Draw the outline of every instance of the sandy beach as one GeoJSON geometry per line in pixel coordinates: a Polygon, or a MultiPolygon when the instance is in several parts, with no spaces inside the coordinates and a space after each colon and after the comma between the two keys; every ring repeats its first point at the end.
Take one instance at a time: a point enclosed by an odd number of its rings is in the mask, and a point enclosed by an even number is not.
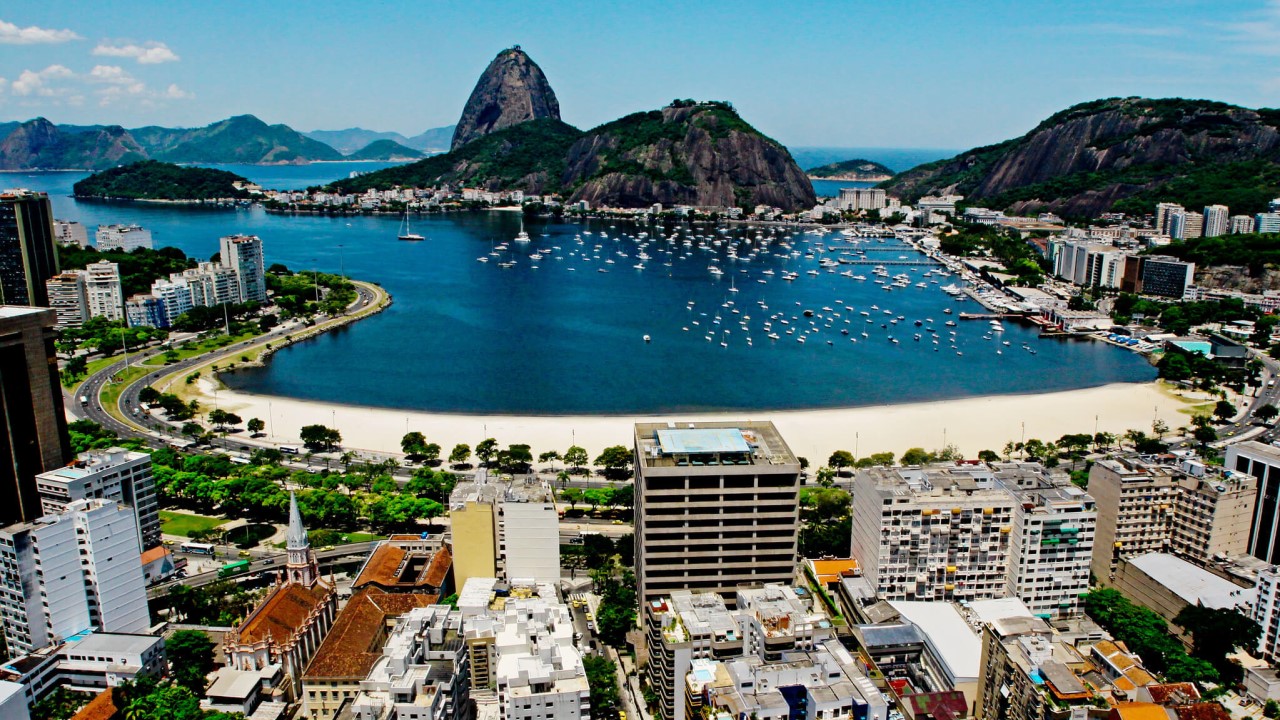
{"type": "MultiPolygon", "coordinates": [[[[445,455],[457,443],[475,444],[486,437],[495,437],[501,444],[528,443],[536,454],[552,449],[563,451],[575,442],[594,456],[605,446],[632,444],[632,424],[636,422],[744,419],[773,421],[795,453],[820,464],[837,448],[863,456],[887,450],[899,454],[912,446],[934,450],[953,443],[969,458],[986,448],[999,452],[1006,442],[1026,437],[1051,441],[1067,433],[1103,431],[1119,434],[1134,428],[1149,433],[1157,416],[1173,429],[1189,424],[1188,407],[1203,398],[1185,398],[1154,382],[1138,384],[1116,384],[1071,391],[1024,395],[991,396],[922,403],[832,409],[657,415],[603,416],[520,416],[429,413],[325,403],[241,393],[222,387],[217,390],[217,407],[250,418],[267,420],[267,439],[279,443],[297,443],[301,426],[318,423],[340,429],[345,449],[398,453],[400,439],[407,430],[418,431],[443,448],[445,455]]],[[[214,408],[213,384],[201,379],[202,406],[214,408]]]]}

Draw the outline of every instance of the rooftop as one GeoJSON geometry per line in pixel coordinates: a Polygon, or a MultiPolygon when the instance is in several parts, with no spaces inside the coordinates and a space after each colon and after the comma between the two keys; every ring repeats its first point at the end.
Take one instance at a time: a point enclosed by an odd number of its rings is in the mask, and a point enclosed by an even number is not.
{"type": "Polygon", "coordinates": [[[771,422],[707,422],[685,423],[668,422],[664,423],[637,423],[635,427],[636,446],[645,467],[710,466],[798,465],[798,461],[771,422]]]}
{"type": "Polygon", "coordinates": [[[1256,597],[1256,589],[1242,587],[1175,556],[1161,553],[1148,553],[1128,560],[1129,564],[1139,569],[1189,604],[1221,609],[1250,605],[1256,597]]]}
{"type": "Polygon", "coordinates": [[[78,637],[67,644],[60,652],[68,653],[73,642],[77,651],[85,653],[122,654],[140,654],[161,642],[160,638],[153,635],[92,632],[78,637]]]}
{"type": "Polygon", "coordinates": [[[943,602],[911,601],[890,601],[891,605],[908,621],[920,629],[938,657],[944,662],[952,675],[957,678],[977,678],[980,670],[981,642],[954,604],[943,602]]]}
{"type": "MultiPolygon", "coordinates": [[[[363,567],[352,587],[356,589],[372,585],[389,591],[402,592],[422,588],[434,590],[442,587],[452,566],[452,556],[448,546],[443,546],[433,553],[415,552],[400,546],[391,541],[380,543],[363,567]]],[[[415,541],[417,536],[411,536],[415,541]]]]}
{"type": "Polygon", "coordinates": [[[438,595],[415,593],[400,593],[392,594],[372,586],[359,589],[338,615],[332,627],[313,657],[304,674],[304,680],[336,678],[351,679],[364,679],[381,655],[381,647],[386,634],[388,622],[416,607],[425,607],[437,603],[438,595]]]}
{"type": "Polygon", "coordinates": [[[332,590],[322,582],[310,587],[294,583],[289,583],[273,589],[263,604],[253,611],[239,627],[239,642],[247,645],[268,640],[280,643],[288,642],[298,630],[302,628],[306,620],[315,609],[323,605],[332,590]]]}
{"type": "Polygon", "coordinates": [[[72,480],[79,479],[116,466],[125,463],[150,457],[147,453],[132,452],[120,447],[114,447],[104,450],[94,450],[82,453],[75,459],[69,462],[66,466],[42,473],[38,476],[42,479],[56,479],[72,480]]]}

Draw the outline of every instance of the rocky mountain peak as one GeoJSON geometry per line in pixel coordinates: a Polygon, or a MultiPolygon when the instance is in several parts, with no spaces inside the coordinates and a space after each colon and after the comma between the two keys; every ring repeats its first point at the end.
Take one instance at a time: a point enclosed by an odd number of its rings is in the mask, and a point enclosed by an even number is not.
{"type": "Polygon", "coordinates": [[[456,149],[471,141],[495,131],[531,120],[545,118],[560,119],[560,108],[555,94],[540,67],[517,45],[499,53],[489,65],[479,79],[465,106],[454,133],[451,149],[456,149]]]}

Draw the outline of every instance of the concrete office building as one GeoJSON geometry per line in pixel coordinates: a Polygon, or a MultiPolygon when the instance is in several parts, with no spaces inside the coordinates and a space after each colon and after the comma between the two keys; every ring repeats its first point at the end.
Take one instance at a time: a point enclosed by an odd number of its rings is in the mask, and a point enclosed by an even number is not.
{"type": "Polygon", "coordinates": [[[53,234],[53,221],[48,194],[21,190],[6,190],[0,193],[0,305],[22,305],[48,307],[46,281],[60,272],[53,234]]]}
{"type": "Polygon", "coordinates": [[[1007,594],[1015,500],[986,466],[935,466],[859,470],[853,485],[851,554],[880,598],[887,600],[930,600],[963,601],[1001,597],[1007,594]]]}
{"type": "Polygon", "coordinates": [[[0,306],[0,416],[5,431],[0,433],[0,526],[34,520],[43,515],[35,480],[38,474],[62,466],[71,451],[54,348],[56,313],[48,309],[0,306]]]}
{"type": "Polygon", "coordinates": [[[151,232],[135,224],[126,225],[121,224],[117,225],[99,225],[96,231],[96,248],[101,251],[120,250],[127,252],[142,248],[149,249],[153,248],[151,232]]]}
{"type": "Polygon", "coordinates": [[[1203,216],[1204,220],[1203,237],[1215,237],[1227,234],[1229,229],[1229,208],[1224,205],[1212,205],[1204,208],[1203,216]]]}
{"type": "Polygon", "coordinates": [[[84,273],[74,271],[58,274],[46,281],[49,305],[57,314],[57,324],[60,328],[77,327],[90,318],[84,273]]]}
{"type": "Polygon", "coordinates": [[[1280,564],[1280,448],[1254,441],[1228,444],[1224,464],[1226,468],[1250,475],[1256,479],[1257,485],[1247,552],[1269,563],[1280,564]]]}
{"type": "Polygon", "coordinates": [[[1122,291],[1180,299],[1193,284],[1195,264],[1167,256],[1151,256],[1131,255],[1126,258],[1123,279],[1120,286],[1122,291]]]}
{"type": "Polygon", "coordinates": [[[133,510],[112,500],[74,500],[61,515],[47,515],[32,522],[15,524],[0,530],[0,612],[10,653],[26,653],[94,629],[110,632],[141,633],[149,629],[150,619],[137,539],[138,531],[133,510]]]}
{"type": "Polygon", "coordinates": [[[223,265],[235,271],[238,286],[239,302],[255,302],[266,304],[267,298],[262,243],[258,236],[233,235],[220,238],[220,257],[223,265]]]}
{"type": "Polygon", "coordinates": [[[643,604],[683,589],[733,593],[739,585],[791,581],[796,559],[800,463],[771,422],[722,422],[678,423],[637,423],[634,440],[636,476],[635,482],[636,552],[639,601],[643,604]]]}
{"type": "Polygon", "coordinates": [[[1249,234],[1254,232],[1255,224],[1255,217],[1247,215],[1235,215],[1230,218],[1229,234],[1249,234]]]}
{"type": "Polygon", "coordinates": [[[65,466],[37,475],[36,482],[44,514],[61,514],[72,501],[102,498],[132,507],[137,517],[139,553],[161,544],[161,532],[157,497],[153,479],[151,458],[149,454],[114,447],[106,450],[94,450],[83,453],[65,466]]]}
{"type": "Polygon", "coordinates": [[[124,296],[118,264],[108,261],[100,261],[86,265],[86,292],[88,297],[89,315],[93,317],[103,317],[113,321],[125,321],[124,296]]]}

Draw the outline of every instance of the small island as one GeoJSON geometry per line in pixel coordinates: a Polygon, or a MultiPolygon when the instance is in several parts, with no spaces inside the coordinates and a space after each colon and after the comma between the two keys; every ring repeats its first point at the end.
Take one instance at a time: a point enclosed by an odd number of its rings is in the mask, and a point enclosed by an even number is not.
{"type": "Polygon", "coordinates": [[[394,161],[417,160],[424,157],[424,153],[405,146],[389,139],[382,139],[373,141],[361,149],[349,155],[344,159],[352,161],[394,161]]]}
{"type": "Polygon", "coordinates": [[[170,163],[149,160],[109,169],[94,174],[76,183],[72,188],[76,198],[87,199],[187,202],[215,202],[249,198],[247,187],[253,184],[245,178],[227,171],[196,167],[185,167],[170,163]]]}
{"type": "Polygon", "coordinates": [[[881,182],[891,179],[895,173],[889,168],[882,164],[864,159],[853,159],[808,169],[806,173],[810,179],[845,181],[881,182]]]}

